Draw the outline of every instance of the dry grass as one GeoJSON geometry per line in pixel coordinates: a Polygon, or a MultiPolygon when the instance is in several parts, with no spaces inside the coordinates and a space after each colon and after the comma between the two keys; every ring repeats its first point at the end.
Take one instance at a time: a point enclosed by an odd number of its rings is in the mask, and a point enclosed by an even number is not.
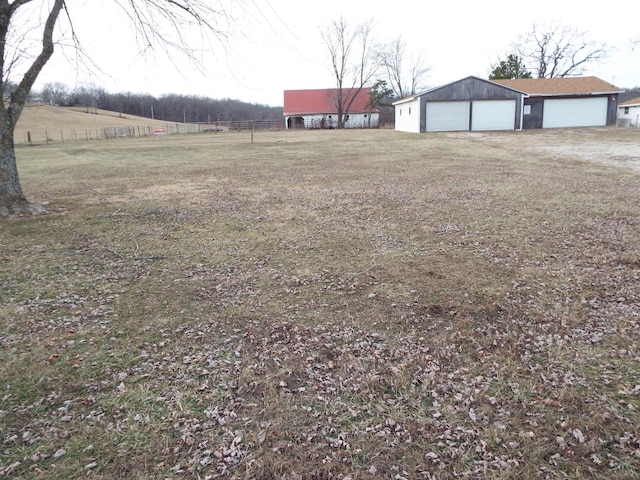
{"type": "Polygon", "coordinates": [[[640,319],[640,178],[634,157],[608,153],[638,142],[637,131],[596,129],[516,133],[408,135],[390,131],[265,132],[253,146],[236,134],[126,140],[19,149],[23,184],[30,200],[48,204],[51,216],[3,222],[0,243],[0,399],[0,475],[11,478],[328,478],[637,478],[640,473],[639,325],[640,319]],[[608,162],[586,160],[572,153],[586,144],[607,146],[608,162]]]}
{"type": "Polygon", "coordinates": [[[16,144],[22,145],[37,144],[35,145],[47,144],[47,139],[53,143],[83,142],[102,138],[102,129],[116,127],[134,127],[141,130],[145,128],[150,131],[156,128],[162,128],[166,126],[167,122],[131,115],[122,115],[116,112],[78,107],[61,107],[40,103],[31,103],[26,105],[17,124],[14,137],[16,144]]]}

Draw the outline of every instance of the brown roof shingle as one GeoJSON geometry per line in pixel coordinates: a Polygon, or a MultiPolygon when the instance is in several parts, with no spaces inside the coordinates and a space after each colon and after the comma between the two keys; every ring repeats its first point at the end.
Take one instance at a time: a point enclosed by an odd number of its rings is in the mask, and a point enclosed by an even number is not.
{"type": "Polygon", "coordinates": [[[625,106],[640,105],[640,97],[636,97],[638,98],[631,99],[619,104],[619,106],[625,106]]]}
{"type": "Polygon", "coordinates": [[[585,77],[542,78],[526,79],[507,79],[493,80],[494,82],[523,92],[533,96],[540,95],[590,94],[601,93],[618,93],[623,91],[623,90],[595,76],[587,76],[585,77]]]}

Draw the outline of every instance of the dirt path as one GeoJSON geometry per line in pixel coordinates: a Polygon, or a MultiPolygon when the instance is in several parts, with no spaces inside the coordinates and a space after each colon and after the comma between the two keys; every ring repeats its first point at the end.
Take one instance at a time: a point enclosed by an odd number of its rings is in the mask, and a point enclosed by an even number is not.
{"type": "Polygon", "coordinates": [[[536,151],[541,151],[559,157],[578,157],[582,159],[628,168],[640,172],[640,129],[608,128],[590,128],[535,130],[520,132],[494,132],[488,133],[470,132],[450,134],[456,136],[470,136],[474,138],[480,138],[484,141],[493,141],[505,144],[516,150],[528,149],[536,151]]]}
{"type": "Polygon", "coordinates": [[[589,144],[591,143],[580,145],[546,146],[540,147],[540,149],[558,155],[566,155],[577,156],[585,159],[628,168],[635,170],[640,171],[640,143],[636,145],[604,142],[589,144]]]}

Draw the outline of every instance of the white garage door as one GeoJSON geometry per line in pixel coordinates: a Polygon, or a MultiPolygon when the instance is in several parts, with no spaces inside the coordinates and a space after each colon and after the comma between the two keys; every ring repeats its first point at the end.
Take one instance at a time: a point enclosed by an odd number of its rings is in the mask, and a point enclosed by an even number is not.
{"type": "Polygon", "coordinates": [[[590,126],[605,126],[607,117],[607,97],[594,97],[596,98],[574,99],[557,99],[544,101],[543,124],[543,128],[571,127],[590,126]]]}
{"type": "Polygon", "coordinates": [[[459,101],[457,102],[427,102],[426,107],[426,132],[449,131],[465,131],[469,130],[470,101],[459,101]]]}
{"type": "Polygon", "coordinates": [[[474,101],[472,105],[472,130],[515,130],[515,120],[516,104],[515,100],[501,100],[499,101],[474,101]]]}

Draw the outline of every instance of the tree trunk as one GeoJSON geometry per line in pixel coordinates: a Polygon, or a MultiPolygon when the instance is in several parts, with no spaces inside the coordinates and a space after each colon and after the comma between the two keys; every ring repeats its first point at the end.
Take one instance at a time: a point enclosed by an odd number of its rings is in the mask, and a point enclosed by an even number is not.
{"type": "Polygon", "coordinates": [[[9,216],[36,215],[46,213],[46,210],[39,206],[29,203],[24,196],[20,183],[17,169],[13,137],[13,130],[4,128],[0,134],[0,217],[9,216]]]}
{"type": "Polygon", "coordinates": [[[15,127],[31,90],[39,74],[53,53],[54,49],[53,32],[60,12],[65,4],[65,0],[55,0],[51,6],[47,19],[44,25],[42,37],[42,48],[22,77],[15,90],[10,95],[7,103],[5,96],[5,77],[8,73],[5,64],[7,37],[18,9],[29,1],[15,0],[11,3],[6,0],[1,0],[0,5],[0,98],[4,102],[0,107],[0,216],[21,215],[33,215],[47,213],[43,208],[29,203],[26,199],[21,188],[17,169],[13,136],[15,127]]]}

